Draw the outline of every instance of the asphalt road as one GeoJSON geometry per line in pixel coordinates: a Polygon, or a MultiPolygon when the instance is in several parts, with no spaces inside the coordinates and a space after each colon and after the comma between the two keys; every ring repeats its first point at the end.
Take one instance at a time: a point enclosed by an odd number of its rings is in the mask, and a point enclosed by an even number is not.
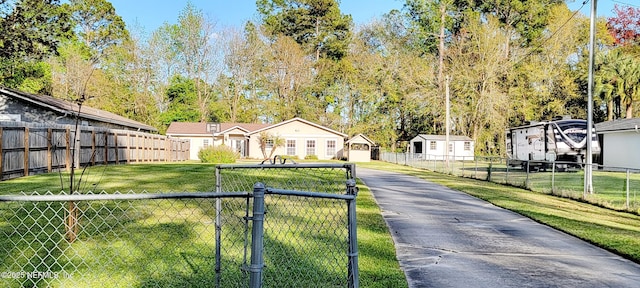
{"type": "Polygon", "coordinates": [[[457,191],[411,176],[396,173],[358,168],[357,174],[371,190],[382,211],[395,243],[398,259],[411,287],[582,287],[640,287],[640,265],[564,233],[533,221],[520,215],[457,191]]]}

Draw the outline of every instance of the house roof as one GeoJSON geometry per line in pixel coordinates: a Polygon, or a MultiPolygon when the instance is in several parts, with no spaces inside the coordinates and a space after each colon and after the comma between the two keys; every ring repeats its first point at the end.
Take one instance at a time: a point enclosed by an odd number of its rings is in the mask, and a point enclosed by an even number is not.
{"type": "Polygon", "coordinates": [[[108,123],[116,124],[121,126],[150,131],[157,131],[157,129],[151,126],[127,118],[113,113],[98,109],[85,105],[80,106],[76,103],[60,99],[45,95],[37,95],[2,87],[0,87],[0,93],[32,104],[50,110],[63,114],[75,115],[80,111],[79,116],[82,118],[108,123]]]}
{"type": "Polygon", "coordinates": [[[361,134],[358,134],[346,141],[345,144],[351,143],[352,141],[356,139],[361,138],[368,142],[372,145],[375,145],[375,142],[371,140],[367,137],[360,133],[361,134]]]}
{"type": "Polygon", "coordinates": [[[290,123],[296,121],[302,122],[308,125],[336,134],[341,136],[345,139],[348,135],[331,129],[317,124],[301,118],[297,117],[289,120],[278,123],[252,131],[248,133],[249,135],[262,132],[262,131],[270,129],[290,123]]]}
{"type": "Polygon", "coordinates": [[[218,135],[232,130],[237,128],[244,131],[245,133],[257,130],[266,127],[271,126],[271,124],[253,123],[219,123],[219,132],[214,132],[210,131],[207,127],[207,125],[215,123],[196,122],[198,123],[188,122],[172,122],[168,128],[166,132],[167,135],[197,135],[210,136],[214,134],[218,135]]]}
{"type": "Polygon", "coordinates": [[[634,118],[630,119],[617,119],[612,121],[608,121],[595,124],[596,131],[597,133],[612,132],[633,131],[637,131],[640,127],[640,118],[634,118]]]}
{"type": "Polygon", "coordinates": [[[206,126],[213,123],[201,123],[179,122],[172,122],[168,128],[166,134],[169,135],[198,135],[202,136],[219,135],[237,128],[244,131],[248,135],[250,135],[290,123],[294,121],[299,121],[315,127],[341,136],[346,139],[347,135],[328,128],[300,118],[294,118],[289,120],[274,124],[250,123],[219,123],[220,127],[219,128],[220,131],[213,134],[209,129],[209,132],[206,126]]]}
{"type": "MultiPolygon", "coordinates": [[[[444,135],[436,135],[424,134],[420,134],[418,135],[412,139],[412,141],[417,138],[421,138],[425,140],[444,141],[446,141],[446,136],[444,135]]],[[[473,141],[470,137],[466,136],[450,135],[449,138],[450,141],[473,141]]]]}

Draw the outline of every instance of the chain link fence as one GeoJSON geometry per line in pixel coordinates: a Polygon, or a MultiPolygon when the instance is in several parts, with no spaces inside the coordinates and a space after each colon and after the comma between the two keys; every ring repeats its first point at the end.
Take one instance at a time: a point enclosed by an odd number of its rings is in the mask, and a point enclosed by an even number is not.
{"type": "Polygon", "coordinates": [[[218,167],[216,171],[217,185],[215,191],[183,193],[97,193],[69,194],[35,193],[0,196],[0,287],[358,287],[357,252],[355,229],[355,167],[348,165],[237,165],[218,167]],[[257,207],[256,195],[264,194],[262,212],[257,207]]]}
{"type": "Polygon", "coordinates": [[[593,189],[593,194],[584,194],[584,177],[583,164],[571,162],[518,161],[498,157],[464,157],[458,156],[447,161],[445,156],[404,153],[385,152],[380,154],[382,161],[414,167],[457,176],[477,179],[529,189],[533,191],[551,194],[574,199],[580,199],[598,205],[618,210],[640,213],[640,170],[621,167],[612,167],[594,164],[592,177],[593,189]]]}

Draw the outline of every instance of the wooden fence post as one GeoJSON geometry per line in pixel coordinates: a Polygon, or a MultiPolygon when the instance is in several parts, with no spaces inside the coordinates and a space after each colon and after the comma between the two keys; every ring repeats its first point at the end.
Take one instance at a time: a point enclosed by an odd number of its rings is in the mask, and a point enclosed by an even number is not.
{"type": "Polygon", "coordinates": [[[52,128],[48,128],[47,131],[47,171],[48,173],[52,172],[52,168],[53,162],[52,164],[53,159],[52,152],[52,143],[53,135],[52,137],[53,132],[52,128]]]}
{"type": "Polygon", "coordinates": [[[127,132],[126,135],[126,147],[125,145],[126,153],[126,160],[127,164],[130,164],[132,162],[130,161],[131,155],[130,146],[131,138],[131,134],[127,132]]]}
{"type": "Polygon", "coordinates": [[[23,142],[24,150],[24,167],[23,172],[24,176],[29,176],[29,156],[30,152],[29,150],[30,146],[29,141],[29,134],[30,132],[28,127],[24,127],[24,144],[23,142]]]}
{"type": "Polygon", "coordinates": [[[108,131],[105,130],[104,133],[104,165],[108,165],[108,131]]]}
{"type": "Polygon", "coordinates": [[[92,130],[91,139],[91,159],[90,159],[92,167],[93,166],[95,166],[96,145],[96,135],[95,130],[92,130]]]}
{"type": "Polygon", "coordinates": [[[118,138],[118,133],[116,132],[113,133],[114,137],[114,141],[115,159],[115,164],[119,164],[119,155],[118,138]]]}
{"type": "Polygon", "coordinates": [[[68,172],[70,171],[71,161],[71,145],[70,129],[68,126],[65,131],[66,151],[65,159],[66,171],[68,172]]]}

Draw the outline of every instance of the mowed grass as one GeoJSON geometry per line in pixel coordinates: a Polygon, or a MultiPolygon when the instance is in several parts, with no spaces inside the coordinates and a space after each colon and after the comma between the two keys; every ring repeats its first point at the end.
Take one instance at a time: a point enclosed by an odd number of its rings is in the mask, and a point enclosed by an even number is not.
{"type": "MultiPolygon", "coordinates": [[[[69,243],[60,237],[65,231],[64,223],[66,203],[0,203],[0,247],[0,271],[46,271],[61,272],[58,280],[0,279],[1,286],[16,287],[32,286],[133,287],[212,287],[215,280],[214,262],[215,236],[212,226],[215,213],[215,200],[146,200],[137,202],[127,201],[97,201],[80,203],[82,227],[77,242],[69,243]],[[75,273],[68,279],[61,278],[69,271],[75,273]],[[27,259],[11,266],[13,259],[27,259]]],[[[289,197],[273,198],[267,204],[271,215],[267,214],[265,228],[277,232],[265,239],[265,245],[278,249],[267,253],[302,258],[303,266],[286,268],[297,274],[283,275],[292,279],[273,279],[273,274],[267,272],[282,269],[272,263],[267,264],[265,278],[276,283],[296,283],[302,285],[296,287],[336,287],[346,269],[323,266],[335,265],[336,259],[323,260],[315,254],[322,251],[306,247],[332,246],[334,242],[346,243],[343,236],[323,226],[322,235],[313,235],[306,231],[290,231],[290,226],[302,224],[325,224],[340,218],[342,214],[331,214],[327,220],[311,217],[328,209],[325,205],[345,206],[343,200],[331,205],[321,201],[296,200],[289,197]],[[289,218],[282,222],[270,221],[277,213],[289,218]],[[307,209],[294,212],[286,211],[292,207],[307,209]],[[317,275],[307,281],[303,280],[307,275],[317,275]],[[287,232],[278,235],[279,228],[287,232]],[[280,222],[288,227],[278,227],[280,222]]],[[[216,191],[215,165],[203,164],[170,163],[105,166],[91,167],[84,171],[76,170],[74,186],[84,193],[88,191],[112,193],[145,192],[203,192],[216,191]]],[[[408,287],[407,282],[395,256],[395,248],[379,209],[368,189],[358,182],[360,190],[357,200],[360,287],[408,287]]],[[[244,287],[246,280],[240,271],[245,232],[243,223],[245,199],[230,200],[225,198],[223,209],[235,211],[223,219],[223,243],[237,243],[222,247],[223,259],[222,287],[244,287]]],[[[50,173],[0,182],[0,194],[37,193],[68,191],[69,173],[50,173]]],[[[260,175],[265,182],[280,183],[292,181],[274,175],[260,175]]],[[[292,175],[287,177],[300,181],[300,176],[292,175]]],[[[340,254],[329,257],[347,257],[340,254]]],[[[314,178],[323,176],[315,173],[314,178]]]]}
{"type": "Polygon", "coordinates": [[[359,166],[376,169],[395,171],[411,175],[464,192],[475,197],[485,200],[495,205],[521,214],[534,220],[570,234],[636,262],[640,264],[640,216],[636,214],[614,210],[573,199],[560,197],[538,192],[467,178],[459,177],[378,161],[367,164],[359,164],[359,166]]]}

